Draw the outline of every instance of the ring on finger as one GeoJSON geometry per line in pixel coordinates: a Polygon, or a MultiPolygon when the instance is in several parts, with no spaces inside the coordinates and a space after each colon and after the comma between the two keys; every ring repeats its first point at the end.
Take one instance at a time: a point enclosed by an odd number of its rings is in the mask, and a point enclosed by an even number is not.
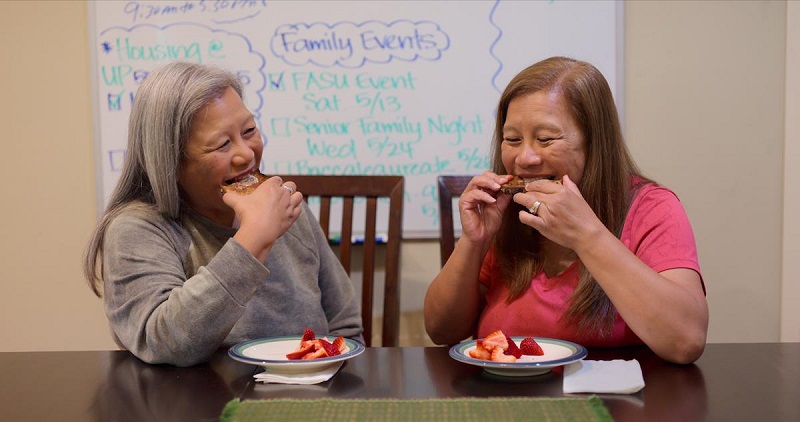
{"type": "Polygon", "coordinates": [[[282,184],[281,187],[287,190],[290,194],[290,195],[294,193],[294,188],[286,184],[282,184]]]}
{"type": "Polygon", "coordinates": [[[542,203],[542,202],[538,200],[534,202],[534,203],[529,209],[529,211],[532,215],[537,216],[538,216],[537,212],[542,203]]]}

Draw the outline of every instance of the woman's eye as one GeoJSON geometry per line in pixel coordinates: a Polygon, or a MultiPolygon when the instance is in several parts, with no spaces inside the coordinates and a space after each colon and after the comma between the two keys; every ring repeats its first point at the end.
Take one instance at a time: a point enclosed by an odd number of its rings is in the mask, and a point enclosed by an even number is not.
{"type": "Polygon", "coordinates": [[[520,142],[520,140],[519,138],[511,137],[504,137],[503,140],[503,142],[509,143],[513,143],[520,142]]]}
{"type": "Polygon", "coordinates": [[[231,144],[231,141],[229,140],[225,140],[218,148],[219,150],[223,149],[227,147],[231,144]]]}
{"type": "Polygon", "coordinates": [[[256,130],[255,126],[250,128],[246,129],[243,134],[246,137],[248,137],[254,134],[256,130]]]}
{"type": "Polygon", "coordinates": [[[550,142],[555,138],[544,137],[541,137],[537,138],[537,141],[541,143],[546,143],[550,142]]]}

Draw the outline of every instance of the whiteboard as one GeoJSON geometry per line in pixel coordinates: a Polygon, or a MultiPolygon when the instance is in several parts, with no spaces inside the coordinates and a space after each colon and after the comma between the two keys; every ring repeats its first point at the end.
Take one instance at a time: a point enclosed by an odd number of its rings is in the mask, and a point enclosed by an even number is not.
{"type": "Polygon", "coordinates": [[[311,1],[185,0],[177,1],[89,1],[89,13],[97,175],[98,209],[104,209],[118,178],[125,157],[128,115],[138,86],[151,70],[171,60],[218,64],[238,74],[245,85],[245,103],[255,115],[265,143],[261,171],[268,174],[397,174],[405,176],[404,233],[405,238],[439,237],[436,178],[439,174],[475,174],[487,169],[497,100],[506,83],[520,70],[537,61],[553,55],[564,55],[591,62],[606,76],[622,113],[622,3],[611,1],[311,1]]]}

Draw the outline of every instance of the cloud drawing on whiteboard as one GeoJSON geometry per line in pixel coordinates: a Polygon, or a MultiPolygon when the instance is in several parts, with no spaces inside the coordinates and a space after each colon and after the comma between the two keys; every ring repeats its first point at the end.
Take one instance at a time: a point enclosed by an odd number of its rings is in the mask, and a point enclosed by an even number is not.
{"type": "Polygon", "coordinates": [[[302,66],[308,64],[324,67],[360,68],[366,63],[388,63],[394,60],[411,62],[419,60],[437,61],[450,46],[450,38],[436,22],[399,20],[388,23],[373,20],[362,23],[342,22],[331,24],[319,22],[287,24],[279,26],[273,34],[270,42],[272,53],[279,59],[292,66],[302,66]]]}
{"type": "Polygon", "coordinates": [[[248,108],[258,117],[264,102],[262,94],[266,86],[266,78],[263,71],[266,63],[265,57],[253,49],[252,43],[246,36],[229,31],[211,28],[201,24],[191,23],[175,23],[164,26],[146,24],[138,25],[128,28],[116,26],[100,31],[98,38],[98,64],[101,75],[110,68],[120,69],[115,73],[121,76],[117,84],[122,84],[133,92],[143,78],[141,76],[168,62],[181,60],[198,63],[214,64],[236,73],[242,81],[246,92],[244,100],[248,108]]]}

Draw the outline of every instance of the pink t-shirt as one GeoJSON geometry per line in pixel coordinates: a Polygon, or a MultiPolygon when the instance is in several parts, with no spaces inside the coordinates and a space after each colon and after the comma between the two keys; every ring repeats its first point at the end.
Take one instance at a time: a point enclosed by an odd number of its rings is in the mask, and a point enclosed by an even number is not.
{"type": "MultiPolygon", "coordinates": [[[[559,320],[568,307],[568,298],[577,286],[579,275],[577,260],[559,275],[549,278],[542,272],[534,276],[530,287],[520,298],[509,304],[505,301],[509,289],[501,282],[493,254],[491,250],[487,255],[481,269],[480,282],[487,287],[486,304],[480,317],[477,336],[481,338],[498,329],[508,335],[548,337],[571,341],[587,347],[616,347],[643,343],[630,329],[618,314],[611,335],[603,338],[593,334],[578,334],[577,328],[559,320]]],[[[675,268],[688,268],[700,273],[695,240],[687,215],[675,194],[667,188],[653,184],[647,184],[639,189],[624,223],[621,240],[638,258],[657,272],[675,268]]]]}

